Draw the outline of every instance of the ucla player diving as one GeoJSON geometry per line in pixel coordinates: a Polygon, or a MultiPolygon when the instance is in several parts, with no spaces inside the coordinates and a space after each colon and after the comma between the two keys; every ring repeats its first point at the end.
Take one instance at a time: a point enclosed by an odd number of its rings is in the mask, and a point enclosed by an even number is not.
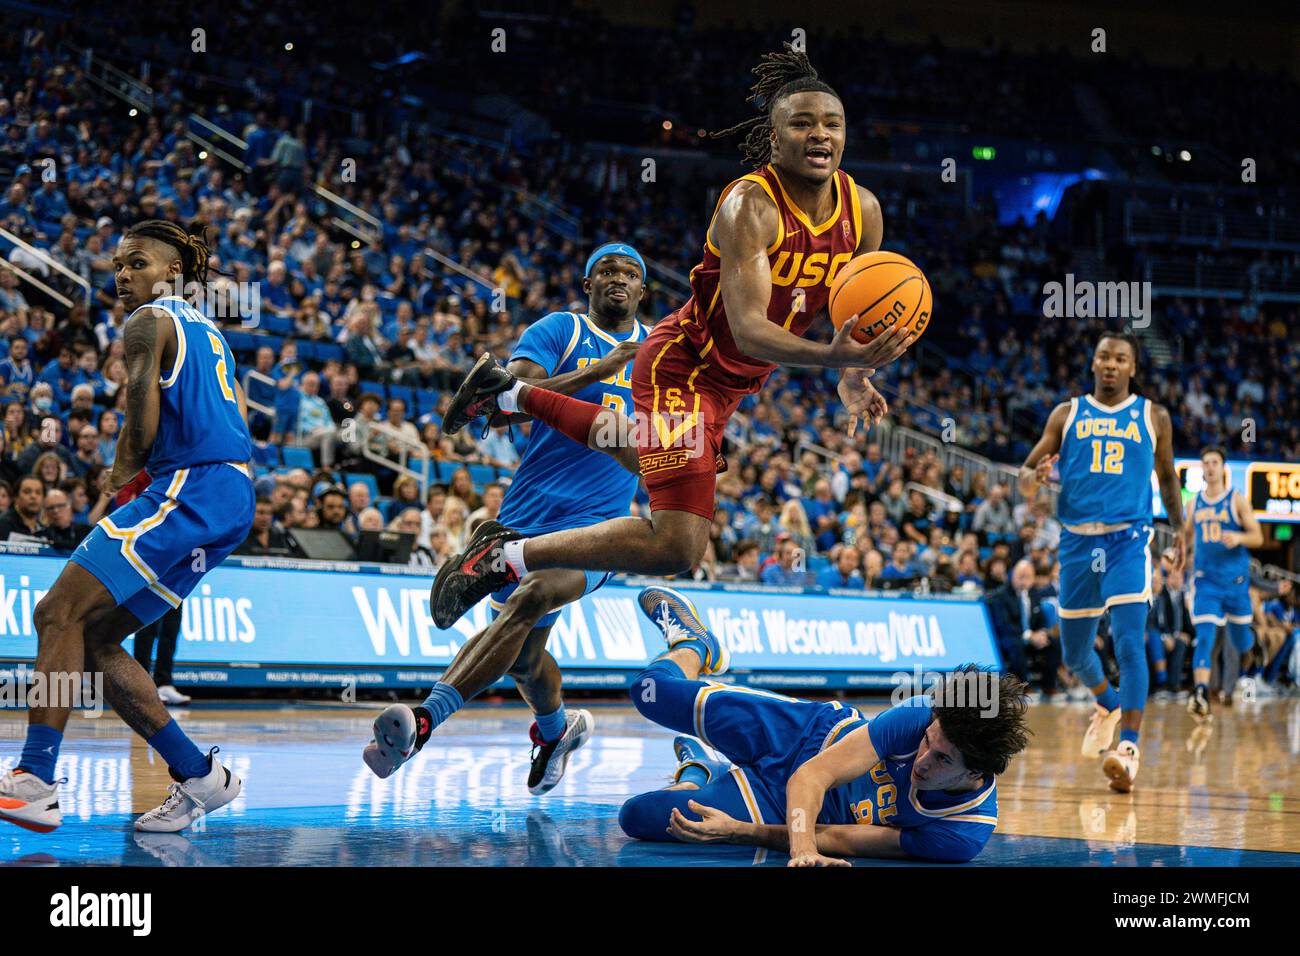
{"type": "Polygon", "coordinates": [[[1153,467],[1158,477],[1161,498],[1175,534],[1175,566],[1181,568],[1184,560],[1180,487],[1173,460],[1171,420],[1166,409],[1131,391],[1130,384],[1139,360],[1138,344],[1134,335],[1105,334],[1098,343],[1093,357],[1094,389],[1092,394],[1060,403],[1050,415],[1043,434],[1020,469],[1021,494],[1030,500],[1058,465],[1060,480],[1058,518],[1063,527],[1059,548],[1061,633],[1065,662],[1093,693],[1098,705],[1083,739],[1082,753],[1091,758],[1104,752],[1103,769],[1113,790],[1130,792],[1139,768],[1139,734],[1148,687],[1145,628],[1151,589],[1150,541],[1153,534],[1150,477],[1153,467]],[[1120,674],[1119,692],[1106,681],[1094,644],[1100,616],[1108,611],[1120,674]],[[1118,748],[1110,749],[1118,725],[1121,739],[1118,748]]]}
{"type": "MultiPolygon", "coordinates": [[[[534,750],[528,784],[531,793],[546,793],[560,781],[570,754],[587,740],[594,726],[590,712],[563,708],[559,667],[545,646],[561,608],[604,585],[609,573],[553,568],[491,594],[492,624],[463,647],[423,704],[412,709],[401,703],[387,708],[374,723],[374,740],[363,749],[364,762],[380,777],[388,777],[426,743],[433,731],[467,701],[508,673],[536,717],[530,732],[534,750]]],[[[648,330],[636,318],[645,280],[645,263],[632,246],[612,242],[595,250],[587,261],[583,288],[589,296],[589,313],[554,312],[527,328],[503,370],[486,354],[470,374],[472,378],[492,377],[538,385],[558,395],[569,395],[626,414],[632,405],[629,366],[648,330]]],[[[620,459],[575,444],[563,434],[537,419],[524,454],[501,507],[499,521],[535,534],[592,525],[628,514],[637,481],[635,455],[620,459]]],[[[466,408],[467,421],[485,414],[487,405],[466,408]]],[[[482,555],[465,555],[470,564],[482,555]]]]}
{"type": "Polygon", "coordinates": [[[1213,446],[1200,455],[1205,486],[1188,505],[1184,534],[1190,544],[1194,569],[1192,577],[1192,620],[1196,633],[1193,661],[1194,694],[1188,699],[1188,710],[1195,718],[1204,719],[1210,715],[1208,688],[1211,672],[1211,660],[1217,628],[1226,624],[1229,639],[1240,654],[1248,653],[1255,641],[1251,627],[1253,614],[1249,591],[1249,549],[1263,545],[1263,530],[1241,492],[1226,489],[1225,452],[1213,446]]]}
{"type": "Polygon", "coordinates": [[[673,787],[632,797],[620,808],[620,825],[629,836],[644,840],[749,844],[789,852],[791,866],[848,865],[841,857],[888,857],[966,863],[982,850],[997,825],[996,778],[1027,743],[1025,684],[1012,675],[999,675],[968,665],[949,675],[935,694],[914,696],[869,719],[837,702],[819,703],[697,678],[724,674],[730,661],[726,646],[705,627],[687,598],[665,587],[650,587],[640,594],[639,605],[663,633],[669,647],[633,680],[630,700],[646,718],[684,734],[673,742],[680,762],[673,787]],[[715,748],[727,759],[719,761],[707,748],[715,748]]]}
{"type": "MultiPolygon", "coordinates": [[[[209,567],[217,565],[247,536],[254,516],[254,493],[248,463],[252,451],[244,396],[236,378],[234,356],[214,323],[179,296],[153,297],[177,282],[206,282],[208,247],[174,223],[150,219],[127,230],[112,260],[118,294],[130,313],[124,328],[127,404],[109,487],[115,493],[146,468],[153,481],[139,497],[101,520],[77,550],[34,612],[39,648],[34,670],[50,689],[66,674],[80,687],[80,671],[102,673],[106,698],[123,720],[164,758],[175,781],[165,802],[135,820],[136,830],[175,832],[236,798],[242,781],[215,759],[216,748],[203,754],[165,711],[151,677],[120,645],[126,637],[180,605],[209,567]]],[[[16,769],[0,778],[0,818],[38,832],[50,832],[61,824],[56,763],[72,701],[49,698],[30,709],[26,741],[16,769]]]]}

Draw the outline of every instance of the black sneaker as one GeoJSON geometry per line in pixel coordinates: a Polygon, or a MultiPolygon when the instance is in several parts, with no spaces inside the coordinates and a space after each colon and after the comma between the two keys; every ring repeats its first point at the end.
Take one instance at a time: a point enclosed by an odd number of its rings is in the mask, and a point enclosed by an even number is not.
{"type": "Polygon", "coordinates": [[[1204,687],[1197,687],[1188,701],[1187,707],[1190,715],[1199,722],[1212,718],[1210,699],[1204,687]]]}
{"type": "Polygon", "coordinates": [[[488,520],[479,525],[463,553],[451,556],[438,572],[430,592],[430,610],[436,626],[442,629],[449,628],[467,611],[486,596],[520,579],[504,558],[501,547],[507,542],[525,537],[494,520],[488,520]]]}
{"type": "Polygon", "coordinates": [[[499,365],[490,353],[483,353],[477,361],[455,393],[443,418],[443,434],[454,435],[471,421],[484,415],[488,419],[484,431],[484,437],[490,428],[491,419],[500,412],[496,396],[512,387],[517,378],[505,368],[499,365]]]}
{"type": "Polygon", "coordinates": [[[536,795],[548,792],[560,782],[571,754],[588,740],[594,727],[593,716],[586,710],[577,709],[568,711],[565,732],[556,740],[548,742],[542,739],[535,721],[530,728],[530,738],[533,744],[530,773],[528,779],[529,792],[536,795]]]}

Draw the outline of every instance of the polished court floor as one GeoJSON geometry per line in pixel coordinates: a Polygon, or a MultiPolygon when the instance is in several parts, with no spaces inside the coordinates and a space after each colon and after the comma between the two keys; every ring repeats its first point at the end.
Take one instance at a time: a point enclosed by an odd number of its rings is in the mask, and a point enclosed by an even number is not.
{"type": "MultiPolygon", "coordinates": [[[[140,835],[131,830],[132,817],[160,802],[169,781],[163,763],[111,713],[99,719],[73,718],[59,763],[65,824],[46,836],[0,823],[0,865],[219,866],[233,865],[738,866],[785,864],[783,854],[728,846],[686,847],[632,842],[617,827],[618,805],[630,794],[665,785],[672,768],[671,733],[646,722],[628,706],[593,704],[597,734],[573,759],[559,788],[540,798],[527,793],[529,715],[518,705],[474,705],[452,718],[414,760],[388,781],[374,778],[359,760],[378,706],[203,704],[175,712],[188,733],[203,747],[215,744],[246,784],[239,799],[207,820],[203,833],[140,835]]],[[[1097,762],[1080,759],[1077,748],[1090,705],[1036,705],[1031,714],[1032,748],[1015,761],[999,785],[1000,823],[989,845],[973,865],[1034,866],[1204,866],[1300,865],[1300,699],[1287,698],[1220,708],[1209,730],[1197,731],[1180,703],[1153,704],[1147,715],[1138,788],[1127,796],[1109,792],[1097,762]]],[[[0,714],[0,771],[15,765],[26,722],[25,714],[0,714]]],[[[858,865],[899,866],[898,862],[858,861],[858,865]]]]}

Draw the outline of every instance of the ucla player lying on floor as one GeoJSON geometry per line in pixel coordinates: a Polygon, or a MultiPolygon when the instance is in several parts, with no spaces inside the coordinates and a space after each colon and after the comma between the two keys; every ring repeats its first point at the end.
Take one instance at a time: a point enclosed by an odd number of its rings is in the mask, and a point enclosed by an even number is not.
{"type": "Polygon", "coordinates": [[[629,836],[642,840],[749,844],[789,852],[791,866],[849,865],[844,857],[888,857],[950,862],[969,862],[984,848],[997,823],[996,778],[1027,744],[1025,684],[1012,675],[999,675],[967,664],[929,694],[910,697],[871,719],[838,702],[819,703],[697,678],[725,673],[730,656],[683,595],[663,587],[650,587],[640,594],[640,607],[662,631],[670,647],[634,679],[631,700],[645,717],[684,734],[673,742],[679,761],[673,787],[632,796],[620,809],[620,825],[629,836]]]}

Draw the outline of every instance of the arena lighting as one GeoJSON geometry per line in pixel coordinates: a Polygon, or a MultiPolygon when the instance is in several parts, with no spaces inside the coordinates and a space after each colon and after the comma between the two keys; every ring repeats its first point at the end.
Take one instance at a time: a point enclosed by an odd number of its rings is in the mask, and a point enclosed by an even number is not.
{"type": "Polygon", "coordinates": [[[206,150],[199,151],[198,158],[201,160],[205,160],[208,158],[208,154],[206,150]]]}
{"type": "Polygon", "coordinates": [[[669,120],[664,120],[661,125],[665,131],[670,131],[673,126],[672,122],[669,120]]]}
{"type": "Polygon", "coordinates": [[[287,42],[283,48],[287,51],[292,51],[294,47],[293,42],[287,42]]]}
{"type": "Polygon", "coordinates": [[[132,117],[137,116],[138,111],[134,108],[129,110],[128,116],[132,117]]]}
{"type": "Polygon", "coordinates": [[[1185,162],[1191,161],[1191,154],[1188,150],[1184,149],[1179,152],[1179,159],[1185,162]]]}
{"type": "Polygon", "coordinates": [[[972,148],[972,155],[974,159],[979,160],[991,161],[995,158],[996,154],[995,148],[991,146],[977,146],[972,148]]]}
{"type": "Polygon", "coordinates": [[[1161,147],[1157,145],[1153,145],[1151,148],[1151,152],[1153,156],[1158,156],[1162,155],[1162,151],[1161,147]]]}

